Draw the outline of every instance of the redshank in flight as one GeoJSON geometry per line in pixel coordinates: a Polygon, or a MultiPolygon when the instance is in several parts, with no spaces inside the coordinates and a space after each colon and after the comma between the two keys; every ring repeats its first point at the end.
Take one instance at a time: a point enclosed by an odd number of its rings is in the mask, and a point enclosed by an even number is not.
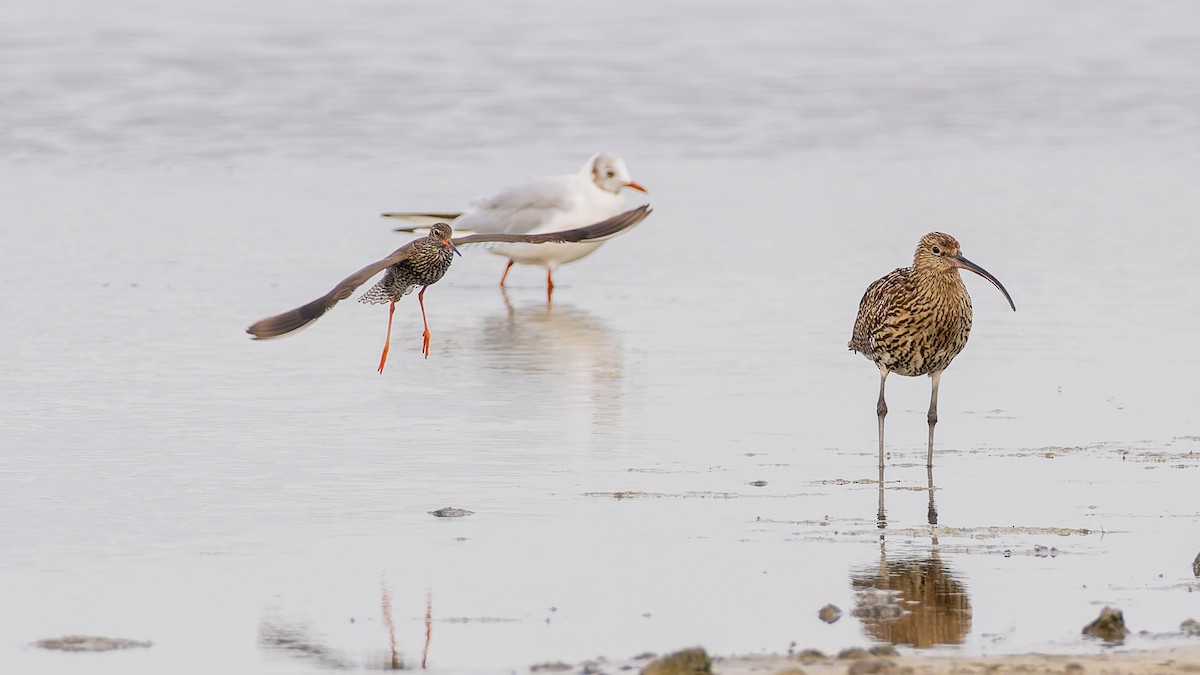
{"type": "Polygon", "coordinates": [[[312,323],[340,301],[349,297],[357,288],[380,272],[385,271],[384,276],[361,297],[360,301],[375,304],[390,303],[387,337],[377,370],[382,374],[388,354],[391,326],[396,302],[417,287],[421,287],[418,297],[424,324],[422,352],[428,359],[430,335],[423,302],[424,291],[443,277],[460,245],[477,243],[517,243],[533,245],[547,245],[552,243],[599,242],[625,232],[642,221],[652,211],[647,204],[594,224],[573,229],[539,234],[511,234],[505,233],[475,234],[454,238],[451,226],[445,223],[435,224],[427,236],[411,241],[384,258],[368,265],[340,282],[326,294],[296,309],[258,321],[246,329],[256,339],[269,339],[287,335],[312,323]]]}

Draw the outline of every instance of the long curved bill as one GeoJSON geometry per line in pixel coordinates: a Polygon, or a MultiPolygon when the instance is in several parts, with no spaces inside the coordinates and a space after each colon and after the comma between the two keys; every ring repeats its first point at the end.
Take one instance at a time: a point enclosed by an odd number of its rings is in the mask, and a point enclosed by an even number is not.
{"type": "Polygon", "coordinates": [[[461,252],[455,243],[451,240],[447,238],[446,244],[452,249],[454,253],[461,257],[462,256],[461,252]]]}
{"type": "Polygon", "coordinates": [[[998,288],[1004,295],[1013,311],[1015,311],[1015,305],[1010,295],[998,279],[981,267],[960,255],[954,256],[956,266],[973,272],[985,278],[998,288]]]}

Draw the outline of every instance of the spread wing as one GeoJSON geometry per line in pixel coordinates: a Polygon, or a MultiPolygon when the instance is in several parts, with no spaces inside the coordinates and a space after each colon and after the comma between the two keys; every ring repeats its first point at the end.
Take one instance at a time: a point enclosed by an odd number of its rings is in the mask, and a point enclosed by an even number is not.
{"type": "Polygon", "coordinates": [[[453,238],[454,244],[458,246],[475,243],[532,243],[598,241],[606,240],[624,233],[644,220],[652,211],[649,205],[643,205],[603,221],[579,228],[540,234],[506,234],[502,233],[476,234],[453,238]]]}
{"type": "Polygon", "coordinates": [[[281,314],[263,319],[249,326],[246,330],[255,339],[268,339],[280,337],[301,329],[319,318],[339,302],[349,297],[358,287],[381,271],[408,258],[413,248],[413,242],[409,242],[385,258],[366,266],[340,282],[326,294],[300,307],[281,314]]]}

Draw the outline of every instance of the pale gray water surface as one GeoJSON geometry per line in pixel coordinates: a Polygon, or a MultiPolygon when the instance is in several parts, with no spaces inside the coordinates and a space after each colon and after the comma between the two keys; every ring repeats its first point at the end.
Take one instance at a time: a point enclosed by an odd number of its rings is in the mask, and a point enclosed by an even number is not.
{"type": "Polygon", "coordinates": [[[508,672],[541,661],[666,650],[697,643],[721,654],[866,645],[873,636],[973,653],[1100,650],[1078,634],[1104,603],[1124,608],[1136,649],[1168,645],[1181,620],[1200,613],[1190,565],[1198,550],[1196,355],[1200,84],[1200,9],[1189,3],[545,3],[34,3],[9,3],[0,54],[0,280],[3,450],[0,454],[0,671],[51,673],[299,672],[379,664],[388,646],[379,606],[382,584],[390,587],[400,650],[419,659],[427,593],[433,601],[432,671],[508,672]],[[427,294],[433,354],[422,360],[415,299],[399,304],[388,371],[375,374],[387,311],[347,302],[299,337],[255,344],[241,331],[251,321],[307,300],[404,241],[374,215],[384,210],[454,207],[527,176],[571,170],[601,147],[623,154],[656,208],[641,228],[559,273],[555,305],[545,306],[540,270],[514,269],[507,300],[495,286],[503,261],[476,248],[427,294]],[[938,527],[928,526],[924,442],[928,381],[891,378],[886,528],[876,529],[875,368],[844,348],[860,295],[869,281],[909,261],[918,236],[934,228],[950,232],[1014,294],[1016,314],[987,282],[972,277],[976,332],[943,381],[936,465],[938,527]],[[955,597],[891,633],[849,611],[874,601],[865,586],[903,587],[914,574],[955,597]],[[75,632],[154,641],[152,649],[71,656],[30,647],[35,640],[75,632]],[[263,648],[259,637],[284,629],[310,636],[310,650],[263,648]],[[848,612],[830,627],[815,615],[829,601],[848,612]],[[447,505],[476,512],[461,520],[426,513],[447,505]]]}

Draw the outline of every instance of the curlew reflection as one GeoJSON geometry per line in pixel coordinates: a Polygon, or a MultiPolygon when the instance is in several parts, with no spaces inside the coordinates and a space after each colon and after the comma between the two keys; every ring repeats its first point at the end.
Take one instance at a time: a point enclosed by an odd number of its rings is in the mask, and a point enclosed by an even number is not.
{"type": "MultiPolygon", "coordinates": [[[[885,504],[885,467],[881,462],[878,468],[878,497],[877,520],[877,527],[884,530],[887,526],[887,518],[885,504]]],[[[933,473],[933,466],[928,466],[927,471],[927,490],[928,494],[927,521],[930,526],[938,525],[938,514],[935,501],[935,487],[933,473]]]]}
{"type": "MultiPolygon", "coordinates": [[[[874,639],[921,648],[938,645],[961,644],[971,630],[972,610],[967,590],[957,574],[941,561],[937,537],[932,471],[929,471],[929,490],[930,549],[927,555],[907,555],[894,559],[887,558],[886,532],[880,532],[880,557],[878,566],[870,566],[851,572],[851,583],[856,592],[856,602],[852,614],[862,622],[865,631],[874,639]]],[[[879,491],[879,527],[885,528],[884,488],[881,468],[879,491]]]]}

